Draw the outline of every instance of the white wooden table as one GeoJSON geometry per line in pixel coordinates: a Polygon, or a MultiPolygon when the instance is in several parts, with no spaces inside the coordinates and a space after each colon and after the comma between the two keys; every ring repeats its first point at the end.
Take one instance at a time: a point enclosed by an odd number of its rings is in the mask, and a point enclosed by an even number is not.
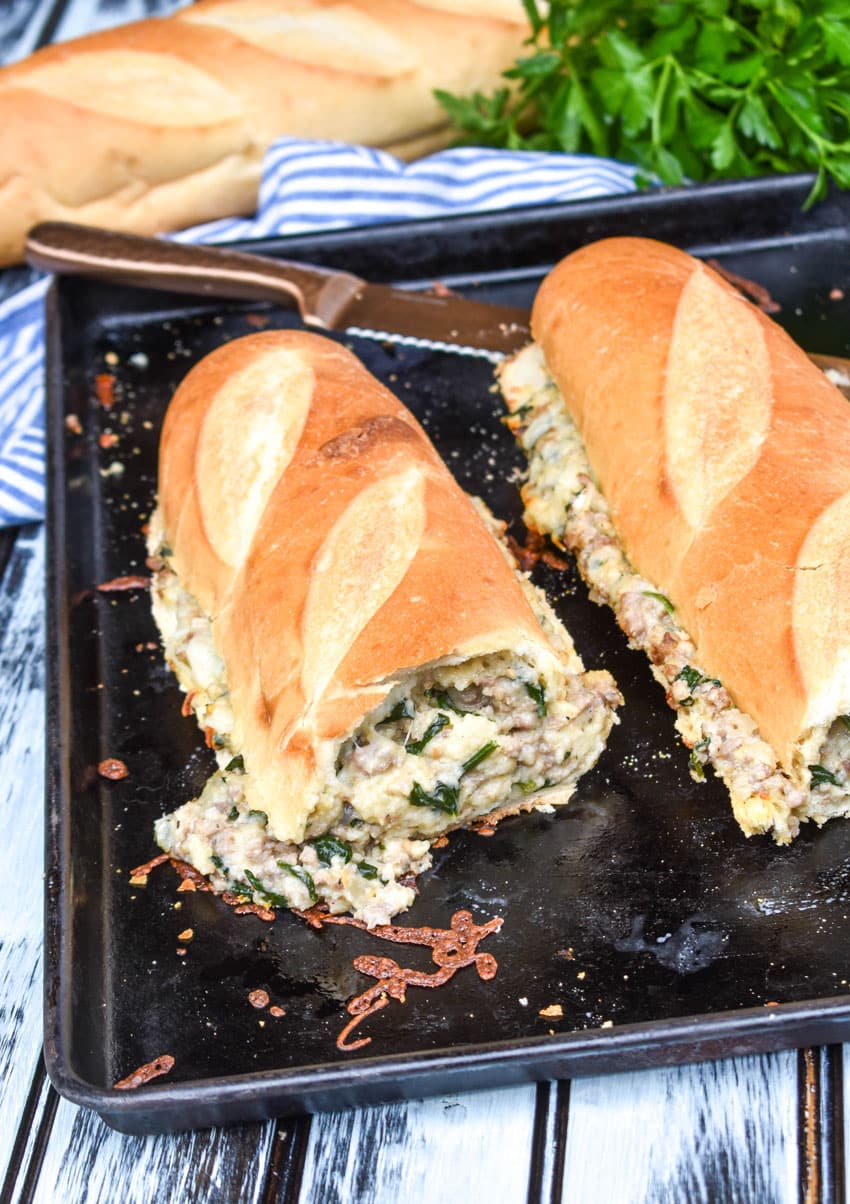
{"type": "MultiPolygon", "coordinates": [[[[34,526],[0,534],[0,778],[3,784],[0,839],[4,854],[0,898],[0,1201],[62,1202],[97,1201],[210,1204],[231,1201],[395,1204],[399,1201],[598,1204],[715,1201],[791,1204],[845,1200],[844,1073],[850,1046],[810,1049],[661,1070],[520,1087],[164,1137],[138,1138],[115,1134],[95,1115],[60,1099],[46,1079],[41,1058],[41,999],[44,647],[44,531],[34,526]]],[[[177,0],[6,0],[0,7],[0,60],[11,62],[47,42],[174,8],[177,0]]],[[[0,297],[20,282],[21,272],[0,273],[0,297]]]]}

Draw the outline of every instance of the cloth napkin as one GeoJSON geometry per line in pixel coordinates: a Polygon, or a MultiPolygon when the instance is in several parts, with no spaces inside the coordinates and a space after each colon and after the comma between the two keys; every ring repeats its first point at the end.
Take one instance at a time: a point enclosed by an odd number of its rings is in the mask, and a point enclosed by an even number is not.
{"type": "MultiPolygon", "coordinates": [[[[210,243],[336,229],[354,226],[622,194],[635,190],[634,168],[613,161],[586,156],[460,148],[434,154],[409,165],[382,151],[347,144],[286,138],[275,143],[266,156],[256,217],[249,219],[225,219],[186,230],[172,236],[182,241],[210,243]]],[[[0,303],[0,527],[43,519],[45,494],[44,363],[43,303],[48,281],[42,278],[0,303]]]]}

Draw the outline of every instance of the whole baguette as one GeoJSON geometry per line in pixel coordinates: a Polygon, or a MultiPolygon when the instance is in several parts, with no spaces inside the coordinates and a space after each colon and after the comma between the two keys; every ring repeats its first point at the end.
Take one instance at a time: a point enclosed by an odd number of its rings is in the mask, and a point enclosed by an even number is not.
{"type": "MultiPolygon", "coordinates": [[[[234,817],[262,813],[278,859],[252,851],[255,867],[303,856],[302,842],[329,832],[336,840],[370,837],[379,851],[366,857],[371,869],[395,839],[409,860],[411,841],[423,841],[419,860],[437,834],[486,814],[490,818],[569,799],[578,777],[595,761],[605,741],[619,696],[608,673],[585,673],[568,636],[535,588],[516,572],[482,515],[457,485],[413,415],[346,350],[328,339],[302,332],[267,332],[226,343],[192,369],[169,404],[161,439],[157,511],[151,520],[150,551],[162,561],[153,583],[154,608],[169,657],[223,767],[238,758],[234,817]],[[214,649],[196,644],[206,624],[214,649]],[[442,792],[442,807],[423,796],[442,792]]],[[[160,824],[159,842],[206,873],[227,855],[235,825],[210,819],[225,805],[219,796],[160,824]]],[[[335,905],[353,906],[349,887],[326,898],[335,905]]],[[[231,852],[239,874],[248,854],[231,852]]]]}
{"type": "MultiPolygon", "coordinates": [[[[780,841],[794,836],[801,819],[850,814],[850,746],[847,741],[850,677],[850,406],[785,332],[706,266],[675,248],[635,237],[593,243],[562,260],[542,284],[533,307],[532,332],[548,371],[585,448],[595,481],[579,481],[574,493],[599,486],[600,504],[584,495],[576,510],[606,509],[615,534],[606,535],[605,516],[581,535],[581,514],[569,514],[574,500],[552,491],[556,467],[545,484],[541,444],[532,449],[532,474],[525,493],[533,522],[578,548],[597,592],[611,600],[629,634],[649,652],[689,742],[726,777],[739,821],[747,833],[772,829],[780,841]],[[747,737],[729,737],[729,701],[758,728],[747,737]],[[673,617],[664,614],[653,590],[672,603],[673,617]],[[615,575],[616,541],[627,559],[615,575]]],[[[521,357],[502,377],[510,407],[518,413],[523,397],[521,357]]],[[[530,448],[538,409],[515,424],[530,448]]],[[[550,443],[549,464],[558,462],[550,443]]]]}
{"type": "Polygon", "coordinates": [[[432,95],[436,87],[463,92],[492,86],[518,53],[528,30],[520,0],[344,0],[202,0],[166,18],[153,18],[42,49],[20,63],[0,69],[0,266],[21,260],[26,231],[41,220],[56,219],[150,234],[255,210],[264,151],[276,137],[287,135],[370,144],[409,158],[446,144],[451,136],[446,116],[432,95]]]}

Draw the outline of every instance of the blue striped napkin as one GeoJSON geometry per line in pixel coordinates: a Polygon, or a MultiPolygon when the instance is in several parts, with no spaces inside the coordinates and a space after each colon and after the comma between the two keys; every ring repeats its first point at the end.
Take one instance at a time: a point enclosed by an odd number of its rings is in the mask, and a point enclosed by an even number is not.
{"type": "MultiPolygon", "coordinates": [[[[585,156],[457,148],[407,164],[384,152],[360,146],[283,138],[267,153],[256,216],[251,219],[225,219],[183,231],[173,237],[182,241],[217,242],[327,230],[353,226],[621,194],[635,190],[633,168],[612,161],[585,156]]],[[[43,391],[44,360],[43,301],[48,281],[41,279],[0,304],[0,527],[44,517],[44,422],[43,391]]]]}

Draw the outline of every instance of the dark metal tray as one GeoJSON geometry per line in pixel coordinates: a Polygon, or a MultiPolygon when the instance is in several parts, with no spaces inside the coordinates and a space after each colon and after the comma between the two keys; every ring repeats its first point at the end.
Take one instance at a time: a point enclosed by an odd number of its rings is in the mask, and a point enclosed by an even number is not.
{"type": "MultiPolygon", "coordinates": [[[[128,885],[128,870],[152,855],[154,818],[198,791],[211,761],[157,650],[145,592],[95,593],[93,584],[145,570],[141,526],[153,499],[159,424],[175,384],[204,352],[259,325],[295,325],[283,310],[214,305],[65,278],[54,285],[49,302],[50,535],[45,1056],[57,1089],[124,1131],[149,1132],[523,1081],[693,1060],[850,1037],[846,941],[850,878],[850,824],[807,827],[791,848],[741,836],[719,783],[694,784],[669,711],[642,655],[629,651],[609,612],[593,605],[573,573],[542,567],[535,571],[568,625],[588,667],[608,666],[628,700],[608,748],[568,809],[508,821],[492,837],[457,832],[440,851],[404,924],[447,926],[455,910],[469,908],[478,922],[501,914],[505,927],[483,945],[500,963],[492,983],[467,968],[437,991],[412,990],[362,1025],[373,1041],[361,1054],[336,1051],[347,1000],[371,984],[351,966],[358,953],[401,957],[402,964],[431,969],[427,950],[389,946],[354,928],[311,929],[288,912],[271,924],[234,913],[210,894],[177,894],[175,873],[165,865],[140,889],[128,885]],[[112,1082],[165,1051],[177,1058],[172,1073],[137,1091],[115,1092],[112,1082]],[[92,768],[106,755],[123,759],[131,771],[124,781],[105,781],[92,768]],[[115,375],[116,405],[108,413],[95,400],[95,376],[115,375]],[[249,1006],[247,994],[262,987],[286,1014],[276,1019],[249,1006]],[[121,433],[118,448],[101,448],[98,435],[108,426],[121,433]],[[180,957],[178,933],[187,927],[196,935],[180,957]],[[80,416],[82,436],[65,431],[69,413],[80,416]],[[556,1003],[562,1018],[539,1015],[556,1003]]],[[[796,177],[275,241],[260,249],[338,266],[379,281],[443,281],[508,305],[528,303],[544,270],[572,247],[611,233],[646,233],[710,255],[767,286],[783,307],[778,319],[811,351],[846,355],[850,330],[850,201],[836,196],[806,215],[800,209],[811,181],[796,177]]],[[[522,460],[502,423],[487,361],[357,339],[353,349],[418,414],[461,483],[517,524],[518,492],[510,477],[522,460]]]]}

